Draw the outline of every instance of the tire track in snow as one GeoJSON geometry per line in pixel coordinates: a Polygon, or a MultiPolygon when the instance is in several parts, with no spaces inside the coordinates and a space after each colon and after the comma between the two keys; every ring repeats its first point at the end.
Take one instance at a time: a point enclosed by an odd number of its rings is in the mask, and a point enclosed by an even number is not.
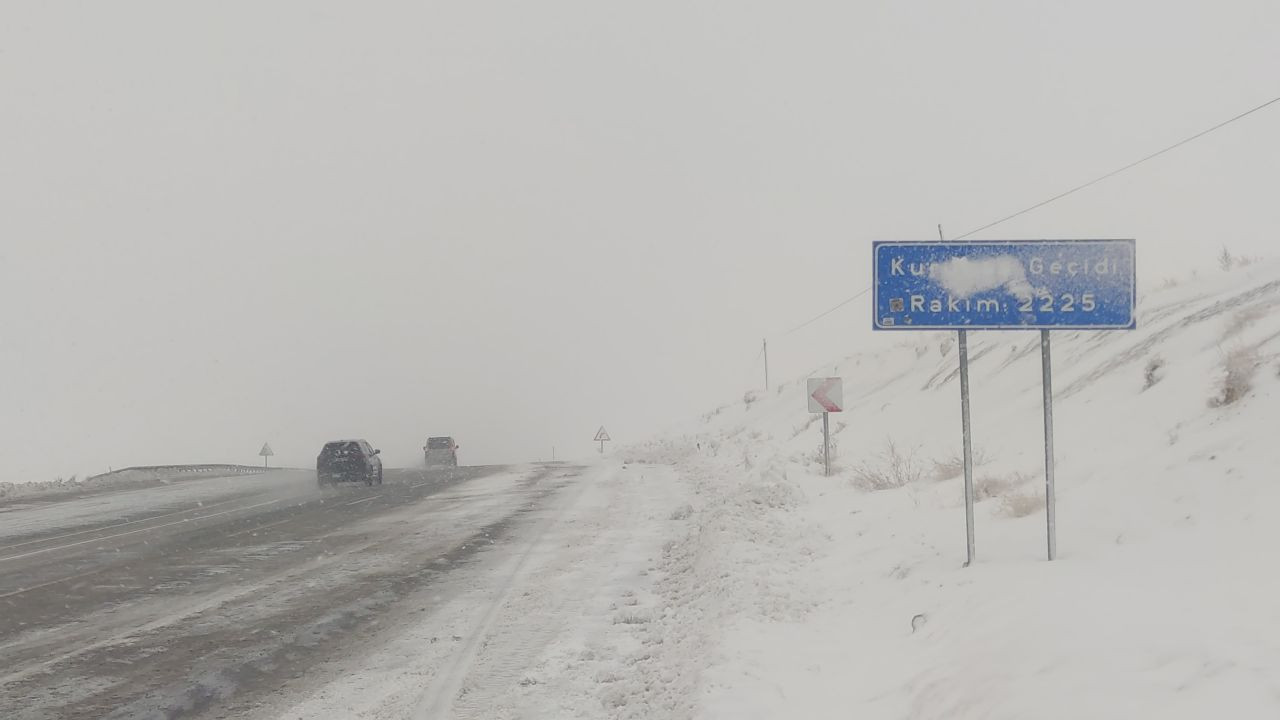
{"type": "MultiPolygon", "coordinates": [[[[602,522],[593,522],[576,529],[570,536],[556,542],[557,546],[572,548],[568,554],[558,554],[547,567],[538,569],[538,576],[554,578],[555,587],[549,591],[540,585],[524,588],[523,592],[508,598],[481,646],[453,707],[453,720],[489,720],[495,717],[506,717],[513,708],[501,706],[503,696],[519,684],[535,683],[529,674],[546,649],[564,633],[571,618],[582,618],[594,589],[598,587],[605,568],[589,562],[591,557],[606,551],[602,539],[608,536],[611,524],[602,522]]],[[[617,485],[611,484],[609,507],[627,506],[616,503],[617,485]]]]}
{"type": "MultiPolygon", "coordinates": [[[[483,717],[474,715],[476,700],[486,694],[491,683],[480,682],[470,687],[466,686],[481,654],[488,645],[502,609],[510,600],[517,584],[526,578],[531,561],[542,546],[547,535],[578,503],[589,486],[586,476],[580,475],[574,478],[577,486],[554,513],[542,519],[526,545],[496,588],[484,611],[449,665],[440,682],[435,683],[416,705],[413,716],[417,720],[446,720],[450,718],[483,717]],[[461,708],[457,707],[462,695],[470,696],[470,700],[461,708]],[[460,708],[466,714],[455,714],[460,708]]],[[[558,630],[544,627],[526,641],[516,641],[512,652],[530,651],[550,641],[558,630]]],[[[509,669],[510,661],[498,670],[509,669]]]]}

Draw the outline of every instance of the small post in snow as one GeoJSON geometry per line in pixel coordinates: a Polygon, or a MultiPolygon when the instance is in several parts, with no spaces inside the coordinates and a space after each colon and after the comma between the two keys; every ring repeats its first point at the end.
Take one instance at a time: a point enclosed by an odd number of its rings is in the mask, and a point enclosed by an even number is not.
{"type": "Polygon", "coordinates": [[[1045,455],[1047,541],[1047,554],[1049,562],[1056,558],[1056,510],[1054,469],[1053,412],[1050,331],[1042,328],[1041,335],[1045,455]]]}
{"type": "Polygon", "coordinates": [[[762,350],[764,362],[764,379],[765,391],[769,390],[769,377],[768,356],[767,339],[762,340],[762,350]]]}

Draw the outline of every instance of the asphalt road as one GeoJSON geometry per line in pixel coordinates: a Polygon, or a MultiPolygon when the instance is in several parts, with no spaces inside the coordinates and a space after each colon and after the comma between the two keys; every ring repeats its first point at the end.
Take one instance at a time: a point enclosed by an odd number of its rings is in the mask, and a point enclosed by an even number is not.
{"type": "Polygon", "coordinates": [[[499,542],[509,524],[554,489],[553,468],[493,468],[439,471],[387,470],[384,485],[317,488],[313,472],[281,471],[251,476],[194,480],[163,487],[0,506],[0,717],[15,720],[242,717],[266,698],[305,681],[313,667],[341,657],[398,612],[427,612],[422,593],[478,552],[499,542]],[[400,607],[411,598],[416,608],[400,607]]]}

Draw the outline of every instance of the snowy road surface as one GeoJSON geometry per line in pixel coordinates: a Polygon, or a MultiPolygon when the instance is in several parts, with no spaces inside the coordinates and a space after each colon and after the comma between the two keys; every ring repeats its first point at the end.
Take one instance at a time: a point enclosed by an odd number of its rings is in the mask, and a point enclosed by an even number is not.
{"type": "Polygon", "coordinates": [[[576,626],[571,622],[590,602],[611,603],[602,593],[620,589],[618,574],[642,578],[660,550],[654,527],[644,543],[639,526],[667,512],[670,474],[650,469],[646,493],[663,506],[657,514],[633,496],[637,492],[620,466],[592,470],[552,465],[512,469],[464,469],[436,477],[417,471],[387,471],[385,485],[318,489],[310,472],[283,471],[4,508],[0,540],[0,717],[18,719],[232,717],[352,717],[426,717],[489,717],[526,678],[541,653],[576,626]]]}

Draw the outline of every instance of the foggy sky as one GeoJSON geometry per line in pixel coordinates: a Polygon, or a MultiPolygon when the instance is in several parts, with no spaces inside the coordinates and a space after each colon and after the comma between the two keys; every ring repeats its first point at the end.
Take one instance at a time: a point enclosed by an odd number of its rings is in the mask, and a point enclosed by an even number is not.
{"type": "MultiPolygon", "coordinates": [[[[901,340],[872,335],[867,298],[790,337],[777,335],[869,284],[871,240],[957,235],[1107,171],[1280,94],[1280,5],[1271,0],[1030,3],[1019,0],[887,2],[150,2],[60,3],[8,0],[0,5],[0,324],[2,480],[28,480],[157,462],[257,462],[256,450],[270,440],[280,464],[309,465],[325,439],[367,437],[393,465],[415,462],[427,434],[456,435],[466,462],[503,462],[588,454],[600,423],[619,441],[633,441],[759,385],[758,344],[770,335],[772,375],[786,380],[867,345],[901,340]]],[[[1212,272],[1218,250],[1265,254],[1279,225],[1280,108],[1272,108],[1117,178],[978,236],[982,238],[1137,237],[1140,285],[1196,270],[1212,272]]]]}

